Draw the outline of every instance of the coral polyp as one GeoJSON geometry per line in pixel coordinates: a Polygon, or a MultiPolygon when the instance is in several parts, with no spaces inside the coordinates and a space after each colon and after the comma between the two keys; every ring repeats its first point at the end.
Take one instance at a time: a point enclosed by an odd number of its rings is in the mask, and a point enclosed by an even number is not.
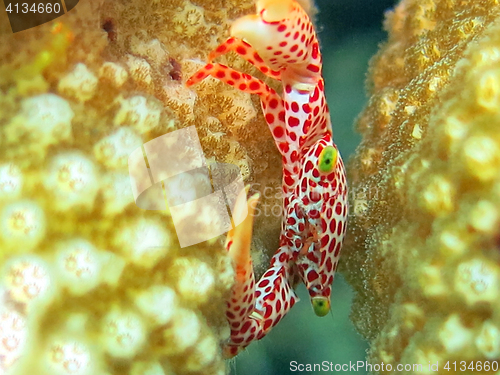
{"type": "Polygon", "coordinates": [[[45,214],[41,207],[33,201],[21,200],[5,205],[0,215],[1,229],[0,234],[5,249],[17,252],[26,252],[33,249],[43,238],[46,233],[46,221],[45,214]]]}
{"type": "Polygon", "coordinates": [[[2,363],[2,369],[10,369],[19,358],[23,354],[29,335],[26,319],[19,313],[14,310],[3,307],[0,313],[0,354],[3,358],[2,363]]]}
{"type": "Polygon", "coordinates": [[[80,342],[71,340],[56,340],[47,350],[45,367],[54,374],[61,375],[68,375],[73,374],[84,375],[88,375],[92,374],[93,368],[93,362],[95,362],[95,358],[93,358],[88,347],[84,344],[80,342]]]}
{"type": "Polygon", "coordinates": [[[90,159],[78,152],[63,152],[53,158],[50,163],[44,182],[45,187],[54,199],[54,205],[57,210],[70,210],[76,207],[83,207],[89,209],[93,207],[94,202],[99,186],[99,177],[97,173],[96,167],[90,159]]]}
{"type": "Polygon", "coordinates": [[[50,303],[54,293],[54,276],[51,272],[47,263],[40,259],[33,256],[13,258],[7,265],[2,278],[2,282],[9,297],[16,303],[23,305],[24,309],[30,312],[34,312],[38,309],[45,306],[50,303]]]}
{"type": "Polygon", "coordinates": [[[40,156],[45,156],[46,147],[68,139],[71,135],[71,126],[74,113],[69,104],[66,100],[59,96],[49,93],[22,99],[21,105],[21,111],[9,121],[5,130],[5,134],[7,137],[7,142],[28,142],[35,143],[39,151],[44,153],[40,156]]]}

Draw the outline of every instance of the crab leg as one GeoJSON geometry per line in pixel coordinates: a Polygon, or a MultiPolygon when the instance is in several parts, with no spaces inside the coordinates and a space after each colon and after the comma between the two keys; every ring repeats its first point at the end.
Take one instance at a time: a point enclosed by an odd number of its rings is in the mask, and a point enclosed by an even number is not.
{"type": "Polygon", "coordinates": [[[214,50],[209,54],[208,59],[208,63],[210,63],[215,59],[220,56],[229,52],[229,51],[233,51],[249,62],[256,67],[263,73],[268,76],[275,79],[280,80],[280,72],[275,70],[269,69],[268,67],[255,49],[249,44],[242,40],[232,37],[221,44],[214,50]]]}
{"type": "MultiPolygon", "coordinates": [[[[236,272],[235,284],[232,289],[227,305],[226,316],[231,328],[231,340],[223,346],[224,355],[228,358],[235,356],[240,351],[250,344],[253,340],[262,338],[270,329],[276,325],[295,303],[298,299],[288,282],[289,276],[287,249],[281,249],[273,256],[270,267],[255,286],[250,250],[254,213],[260,194],[256,194],[247,200],[248,215],[241,224],[232,229],[228,234],[226,242],[226,248],[233,261],[236,272]]],[[[236,204],[235,211],[240,211],[245,202],[247,189],[239,195],[236,204]]]]}
{"type": "Polygon", "coordinates": [[[276,92],[265,83],[259,79],[244,73],[239,72],[222,64],[214,63],[209,63],[203,67],[187,80],[186,85],[189,87],[201,81],[207,77],[212,76],[231,86],[247,93],[259,95],[266,120],[277,145],[278,149],[282,150],[288,143],[283,121],[285,117],[285,111],[282,98],[276,92]]]}

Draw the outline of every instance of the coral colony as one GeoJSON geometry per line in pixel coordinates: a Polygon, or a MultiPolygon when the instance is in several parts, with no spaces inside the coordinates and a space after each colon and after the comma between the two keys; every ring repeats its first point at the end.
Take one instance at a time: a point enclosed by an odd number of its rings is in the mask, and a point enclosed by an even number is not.
{"type": "Polygon", "coordinates": [[[499,240],[500,234],[500,3],[494,0],[454,2],[437,0],[427,1],[403,0],[386,18],[389,40],[370,64],[371,98],[357,125],[364,138],[349,168],[353,195],[353,210],[343,256],[345,275],[358,293],[353,308],[353,320],[362,334],[371,341],[368,361],[372,363],[399,364],[422,364],[424,368],[439,361],[439,371],[463,371],[465,362],[468,372],[487,370],[486,360],[496,370],[492,361],[500,356],[499,240]]]}

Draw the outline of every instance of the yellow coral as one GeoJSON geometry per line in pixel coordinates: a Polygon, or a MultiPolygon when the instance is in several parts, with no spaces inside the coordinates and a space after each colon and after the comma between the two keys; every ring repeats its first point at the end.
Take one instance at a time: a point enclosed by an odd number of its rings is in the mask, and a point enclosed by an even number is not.
{"type": "Polygon", "coordinates": [[[58,84],[58,91],[63,94],[73,98],[79,101],[86,101],[92,98],[97,88],[98,78],[82,63],[78,63],[73,70],[61,79],[58,84]]]}
{"type": "Polygon", "coordinates": [[[439,360],[440,371],[448,360],[483,361],[498,357],[500,320],[499,267],[500,208],[500,3],[496,0],[459,1],[434,0],[403,0],[387,16],[388,41],[372,61],[370,70],[371,98],[357,125],[364,138],[349,167],[355,212],[351,219],[343,259],[344,272],[358,293],[351,316],[361,333],[371,341],[369,360],[374,363],[399,364],[421,363],[425,368],[439,360]]]}
{"type": "MultiPolygon", "coordinates": [[[[254,5],[253,0],[235,0],[222,3],[216,0],[127,1],[84,1],[58,21],[11,35],[5,13],[0,14],[0,249],[0,367],[10,375],[31,373],[35,368],[38,374],[120,375],[221,374],[226,370],[218,344],[228,338],[229,328],[224,314],[226,298],[235,276],[221,239],[181,249],[168,211],[143,211],[134,204],[127,164],[129,154],[147,142],[173,130],[195,125],[207,159],[240,165],[246,182],[258,181],[262,187],[279,182],[282,163],[255,98],[229,89],[216,80],[208,80],[191,91],[183,85],[183,79],[196,70],[215,46],[227,36],[230,20],[247,13],[254,5]]],[[[260,246],[265,247],[267,239],[278,240],[279,219],[261,230],[274,236],[260,236],[260,246]]],[[[250,65],[229,55],[225,60],[252,73],[250,65]]],[[[213,214],[203,211],[198,221],[212,220],[213,214]]],[[[280,204],[280,197],[270,197],[274,204],[280,204]]]]}

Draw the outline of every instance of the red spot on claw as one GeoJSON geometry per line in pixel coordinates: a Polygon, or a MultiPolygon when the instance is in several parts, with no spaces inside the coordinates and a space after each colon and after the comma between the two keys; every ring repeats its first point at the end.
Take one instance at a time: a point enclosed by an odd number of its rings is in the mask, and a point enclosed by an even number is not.
{"type": "Polygon", "coordinates": [[[316,73],[320,71],[320,70],[319,66],[313,64],[309,64],[306,68],[312,72],[316,73]]]}
{"type": "Polygon", "coordinates": [[[258,90],[261,86],[259,83],[254,81],[255,82],[251,82],[249,86],[250,89],[256,91],[254,90],[258,90]]]}
{"type": "Polygon", "coordinates": [[[274,115],[270,113],[267,113],[265,117],[268,124],[272,124],[274,121],[274,115]]]}
{"type": "Polygon", "coordinates": [[[289,117],[288,122],[289,126],[294,127],[299,125],[299,123],[300,123],[298,118],[294,117],[289,117]]]}
{"type": "Polygon", "coordinates": [[[284,135],[284,131],[282,127],[280,126],[279,126],[274,129],[273,133],[276,138],[280,138],[284,135]]]}
{"type": "Polygon", "coordinates": [[[312,282],[317,279],[319,278],[319,276],[317,272],[313,270],[309,272],[308,272],[307,276],[307,280],[310,282],[312,282]]]}
{"type": "Polygon", "coordinates": [[[283,142],[279,144],[279,147],[282,152],[283,153],[287,153],[289,150],[289,144],[287,142],[283,142]]]}

